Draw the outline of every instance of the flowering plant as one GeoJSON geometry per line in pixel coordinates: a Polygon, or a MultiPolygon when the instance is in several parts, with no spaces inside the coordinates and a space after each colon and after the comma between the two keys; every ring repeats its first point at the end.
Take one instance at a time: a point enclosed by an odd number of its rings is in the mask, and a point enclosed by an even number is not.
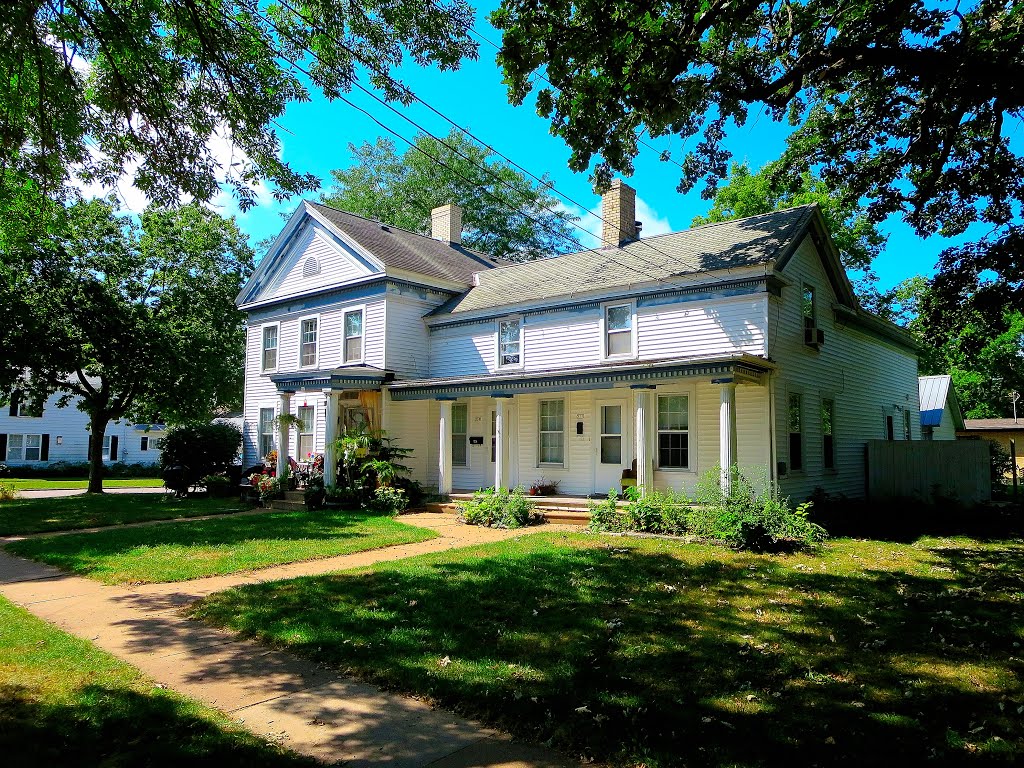
{"type": "Polygon", "coordinates": [[[281,488],[280,481],[272,475],[254,473],[249,478],[250,485],[258,492],[260,500],[264,503],[273,499],[279,495],[281,488]]]}
{"type": "Polygon", "coordinates": [[[276,450],[272,450],[264,457],[264,461],[267,466],[271,468],[276,468],[278,458],[278,454],[276,450]]]}

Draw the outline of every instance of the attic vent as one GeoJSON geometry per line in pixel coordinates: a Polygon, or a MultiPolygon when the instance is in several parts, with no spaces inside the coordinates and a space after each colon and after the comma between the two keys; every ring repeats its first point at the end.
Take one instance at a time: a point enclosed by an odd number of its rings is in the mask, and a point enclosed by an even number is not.
{"type": "Polygon", "coordinates": [[[303,268],[302,276],[305,278],[314,276],[320,274],[321,270],[320,264],[317,258],[313,256],[309,256],[305,262],[303,268]]]}

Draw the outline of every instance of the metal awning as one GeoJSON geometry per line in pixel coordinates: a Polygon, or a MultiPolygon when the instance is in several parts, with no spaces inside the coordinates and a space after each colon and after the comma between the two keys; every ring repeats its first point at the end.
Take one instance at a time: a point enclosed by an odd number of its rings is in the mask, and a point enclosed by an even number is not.
{"type": "Polygon", "coordinates": [[[740,383],[763,384],[765,375],[776,367],[766,359],[745,354],[735,356],[697,359],[681,358],[666,360],[602,364],[557,371],[499,373],[468,377],[451,377],[393,382],[387,386],[393,401],[508,395],[579,390],[610,389],[618,385],[654,385],[668,379],[697,376],[736,381],[740,383]]]}
{"type": "Polygon", "coordinates": [[[361,365],[359,366],[344,366],[329,370],[321,370],[298,373],[273,374],[269,377],[276,387],[278,392],[291,392],[307,390],[379,390],[381,386],[394,380],[394,371],[361,365]]]}

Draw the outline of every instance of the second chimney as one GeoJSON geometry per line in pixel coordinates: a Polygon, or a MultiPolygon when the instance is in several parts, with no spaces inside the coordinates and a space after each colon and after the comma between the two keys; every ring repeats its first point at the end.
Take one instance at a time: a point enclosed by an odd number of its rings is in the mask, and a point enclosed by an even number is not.
{"type": "Polygon", "coordinates": [[[462,237],[462,208],[454,203],[435,208],[431,211],[432,229],[432,237],[438,240],[461,245],[462,237]]]}
{"type": "Polygon", "coordinates": [[[639,235],[636,219],[635,201],[636,193],[633,188],[619,179],[615,179],[608,190],[602,196],[602,245],[606,247],[616,247],[638,239],[639,235]]]}

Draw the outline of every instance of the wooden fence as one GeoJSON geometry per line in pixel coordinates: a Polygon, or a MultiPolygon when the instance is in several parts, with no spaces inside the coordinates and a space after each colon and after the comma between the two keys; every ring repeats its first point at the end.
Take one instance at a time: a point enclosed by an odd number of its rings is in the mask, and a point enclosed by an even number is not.
{"type": "Polygon", "coordinates": [[[988,442],[971,440],[927,441],[895,441],[873,440],[866,444],[867,495],[871,499],[914,498],[930,502],[938,496],[955,498],[963,504],[971,505],[990,500],[992,491],[988,442]]]}

